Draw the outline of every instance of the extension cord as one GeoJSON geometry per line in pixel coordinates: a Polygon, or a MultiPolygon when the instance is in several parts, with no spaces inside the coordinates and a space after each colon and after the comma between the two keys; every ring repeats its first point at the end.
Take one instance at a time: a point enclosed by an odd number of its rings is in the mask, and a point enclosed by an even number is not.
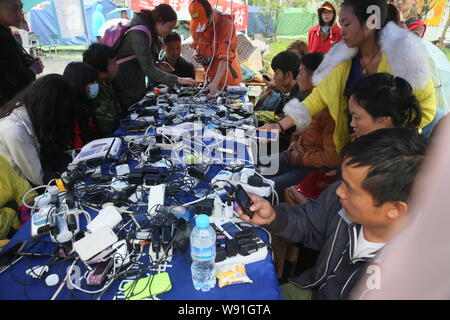
{"type": "MultiPolygon", "coordinates": [[[[158,256],[157,258],[156,252],[154,252],[152,247],[150,245],[149,254],[150,256],[154,262],[158,261],[162,256],[164,254],[164,250],[161,245],[159,252],[158,251],[158,256]]],[[[168,251],[165,259],[163,260],[170,262],[172,261],[173,250],[172,246],[171,246],[168,251]]]]}
{"type": "Polygon", "coordinates": [[[255,252],[247,256],[243,256],[239,254],[233,257],[228,257],[224,260],[220,262],[216,262],[216,266],[220,266],[228,264],[241,263],[245,264],[244,265],[264,260],[267,256],[268,253],[267,246],[262,247],[264,248],[260,248],[255,252]]]}
{"type": "Polygon", "coordinates": [[[184,145],[183,141],[180,141],[173,144],[169,143],[156,143],[155,146],[158,147],[159,147],[165,150],[181,150],[184,146],[184,145]]]}

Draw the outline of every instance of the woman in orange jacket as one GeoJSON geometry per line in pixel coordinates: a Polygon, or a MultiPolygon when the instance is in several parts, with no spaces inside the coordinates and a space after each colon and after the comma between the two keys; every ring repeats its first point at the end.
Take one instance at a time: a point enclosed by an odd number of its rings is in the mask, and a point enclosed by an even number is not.
{"type": "Polygon", "coordinates": [[[190,28],[193,39],[192,47],[196,50],[195,60],[204,66],[208,79],[211,81],[205,91],[209,91],[210,95],[216,95],[217,88],[230,85],[238,85],[242,80],[242,74],[239,62],[237,50],[237,36],[232,16],[224,14],[218,11],[213,9],[207,0],[194,0],[189,7],[189,11],[192,19],[190,24],[190,28]]]}
{"type": "Polygon", "coordinates": [[[341,29],[336,22],[337,12],[335,8],[331,3],[326,1],[322,5],[318,10],[318,14],[319,24],[309,29],[308,38],[308,45],[310,53],[316,52],[320,52],[327,53],[330,49],[334,43],[342,40],[341,29]]]}

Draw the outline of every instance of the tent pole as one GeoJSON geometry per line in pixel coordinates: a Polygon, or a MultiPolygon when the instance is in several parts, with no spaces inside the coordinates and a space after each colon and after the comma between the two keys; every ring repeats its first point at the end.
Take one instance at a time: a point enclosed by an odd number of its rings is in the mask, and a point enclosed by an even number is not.
{"type": "Polygon", "coordinates": [[[80,0],[80,5],[82,10],[83,22],[85,30],[86,46],[87,49],[90,45],[91,41],[89,34],[89,30],[88,28],[86,12],[84,4],[84,0],[80,0]]]}
{"type": "MultiPolygon", "coordinates": [[[[245,35],[248,35],[248,21],[247,24],[245,31],[245,35]]],[[[247,13],[248,11],[248,0],[245,0],[245,4],[247,7],[247,13]]]]}

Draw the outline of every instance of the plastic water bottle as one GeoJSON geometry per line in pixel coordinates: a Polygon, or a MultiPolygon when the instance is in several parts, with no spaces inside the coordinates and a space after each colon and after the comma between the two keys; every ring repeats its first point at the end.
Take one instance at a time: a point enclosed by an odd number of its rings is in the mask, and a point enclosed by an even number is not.
{"type": "Polygon", "coordinates": [[[209,216],[202,214],[196,217],[196,225],[193,229],[190,236],[191,252],[192,261],[191,270],[193,284],[196,290],[208,291],[215,286],[216,280],[215,272],[216,240],[216,234],[213,228],[209,224],[209,216]]]}

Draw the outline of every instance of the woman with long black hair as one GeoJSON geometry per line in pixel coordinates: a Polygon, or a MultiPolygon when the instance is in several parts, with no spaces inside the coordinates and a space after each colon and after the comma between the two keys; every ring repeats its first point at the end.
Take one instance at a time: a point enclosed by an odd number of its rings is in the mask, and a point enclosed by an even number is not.
{"type": "Polygon", "coordinates": [[[0,109],[0,154],[5,156],[13,169],[21,176],[35,185],[41,185],[56,177],[56,173],[66,171],[67,165],[72,159],[66,152],[72,142],[77,115],[77,108],[75,95],[69,83],[61,75],[51,74],[38,79],[0,109]]]}

